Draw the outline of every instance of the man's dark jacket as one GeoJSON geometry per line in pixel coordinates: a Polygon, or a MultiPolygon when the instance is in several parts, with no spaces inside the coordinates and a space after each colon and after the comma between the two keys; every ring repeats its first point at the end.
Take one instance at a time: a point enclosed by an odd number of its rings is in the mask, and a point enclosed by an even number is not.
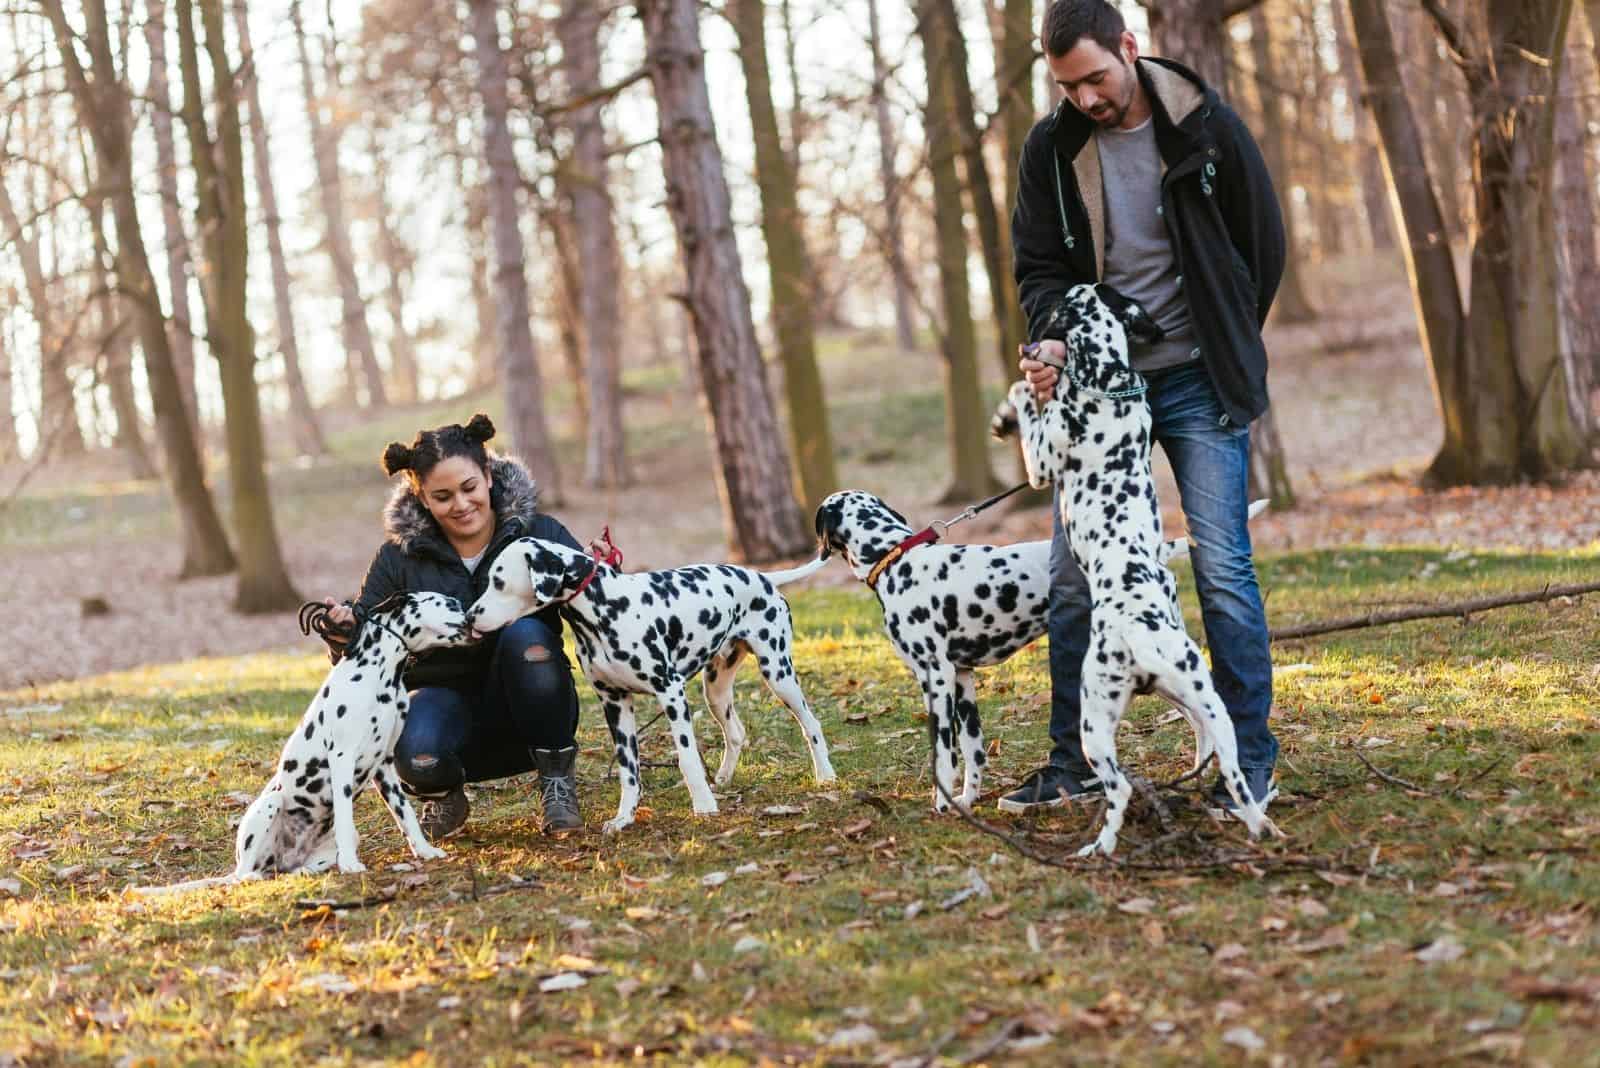
{"type": "MultiPolygon", "coordinates": [[[[1245,426],[1267,408],[1267,358],[1260,332],[1281,279],[1286,253],[1283,225],[1272,183],[1259,150],[1243,121],[1192,71],[1166,59],[1140,58],[1135,67],[1152,109],[1156,143],[1163,163],[1161,204],[1200,353],[1230,421],[1245,426]]],[[[1035,124],[1024,145],[1012,230],[1016,278],[1031,340],[1065,337],[1066,325],[1056,313],[1062,296],[1074,285],[1101,281],[1104,267],[1105,211],[1095,124],[1064,99],[1054,113],[1035,124]]]]}
{"type": "MultiPolygon", "coordinates": [[[[470,573],[422,501],[412,492],[408,479],[398,484],[384,511],[386,538],[370,566],[355,604],[367,610],[396,592],[434,592],[453,597],[466,609],[485,592],[493,562],[508,544],[520,537],[536,537],[583,549],[558,520],[537,511],[538,487],[524,466],[512,458],[491,458],[491,500],[497,529],[476,570],[470,573]]],[[[476,694],[484,684],[496,641],[491,637],[473,645],[432,649],[409,661],[405,674],[406,687],[447,686],[476,694]]],[[[562,626],[557,608],[550,607],[536,615],[559,636],[562,626]]]]}

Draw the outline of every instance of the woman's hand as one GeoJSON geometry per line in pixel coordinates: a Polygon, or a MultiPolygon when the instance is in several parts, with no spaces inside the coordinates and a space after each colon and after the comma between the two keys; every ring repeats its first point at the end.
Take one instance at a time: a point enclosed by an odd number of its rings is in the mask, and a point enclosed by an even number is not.
{"type": "Polygon", "coordinates": [[[355,617],[351,606],[328,597],[322,602],[330,608],[327,614],[328,621],[347,633],[340,633],[330,630],[325,635],[326,641],[342,647],[348,641],[348,632],[354,623],[355,617]]]}

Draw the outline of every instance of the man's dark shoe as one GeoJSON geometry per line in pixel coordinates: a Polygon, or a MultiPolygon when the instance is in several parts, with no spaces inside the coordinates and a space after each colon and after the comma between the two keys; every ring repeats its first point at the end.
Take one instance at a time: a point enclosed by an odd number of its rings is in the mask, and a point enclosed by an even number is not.
{"type": "Polygon", "coordinates": [[[418,820],[421,828],[430,841],[436,843],[460,831],[468,818],[470,806],[463,786],[458,786],[448,792],[437,794],[412,794],[412,799],[417,809],[418,820]]]}
{"type": "Polygon", "coordinates": [[[540,795],[542,814],[541,829],[544,834],[559,834],[581,829],[583,822],[578,804],[575,773],[576,745],[557,749],[532,749],[532,753],[539,778],[540,795]]]}
{"type": "Polygon", "coordinates": [[[1093,773],[1086,768],[1079,770],[1048,764],[1031,773],[1018,788],[1002,796],[998,802],[998,807],[1005,812],[1021,814],[1057,807],[1072,802],[1087,802],[1103,796],[1104,788],[1093,773]]]}
{"type": "MultiPolygon", "coordinates": [[[[1269,767],[1241,768],[1252,799],[1261,801],[1263,809],[1278,795],[1273,769],[1269,767]]],[[[1236,818],[1236,804],[1220,774],[1213,783],[1207,795],[1207,805],[1213,815],[1219,818],[1236,818]]]]}

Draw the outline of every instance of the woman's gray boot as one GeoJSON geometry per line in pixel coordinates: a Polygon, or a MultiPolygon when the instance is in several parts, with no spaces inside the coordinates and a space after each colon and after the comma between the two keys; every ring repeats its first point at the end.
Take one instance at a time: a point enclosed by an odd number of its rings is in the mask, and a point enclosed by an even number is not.
{"type": "Polygon", "coordinates": [[[578,804],[575,773],[577,747],[573,745],[558,749],[531,749],[539,779],[540,795],[542,813],[541,829],[545,834],[561,833],[582,828],[583,823],[578,804]]]}

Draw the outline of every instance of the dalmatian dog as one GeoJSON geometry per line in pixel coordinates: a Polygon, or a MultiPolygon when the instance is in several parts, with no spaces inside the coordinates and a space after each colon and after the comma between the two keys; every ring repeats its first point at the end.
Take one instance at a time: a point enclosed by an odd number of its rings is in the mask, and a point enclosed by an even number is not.
{"type": "MultiPolygon", "coordinates": [[[[401,678],[408,656],[434,647],[465,644],[472,640],[462,608],[456,600],[436,593],[399,594],[385,600],[368,612],[282,750],[277,771],[242,816],[236,835],[236,867],[231,874],[163,887],[133,888],[134,895],[152,896],[271,877],[276,874],[319,873],[336,866],[343,873],[366,871],[358,856],[358,834],[353,815],[354,798],[369,784],[379,793],[418,859],[439,860],[447,854],[427,841],[394,768],[393,750],[405,723],[409,696],[401,678]]],[[[302,629],[308,632],[321,605],[306,605],[301,614],[302,629]]]]}
{"type": "MultiPolygon", "coordinates": [[[[986,755],[973,675],[974,669],[1002,663],[1043,634],[1047,628],[1051,543],[1048,539],[1005,546],[924,544],[902,549],[915,534],[905,518],[877,496],[857,489],[832,493],[819,507],[814,522],[823,555],[842,554],[855,577],[872,587],[881,605],[889,642],[923,689],[937,779],[933,793],[934,810],[947,811],[952,801],[969,808],[980,796],[986,755]],[[966,769],[960,794],[955,793],[954,778],[959,764],[966,769]]],[[[1187,538],[1161,543],[1157,556],[1163,562],[1188,553],[1187,538]]],[[[1252,517],[1266,507],[1266,500],[1251,504],[1252,517]]]]}
{"type": "Polygon", "coordinates": [[[1113,854],[1133,787],[1117,762],[1114,734],[1134,694],[1154,692],[1173,703],[1196,731],[1198,768],[1215,752],[1224,781],[1250,834],[1280,833],[1251,795],[1239,767],[1232,723],[1195,645],[1184,629],[1174,575],[1162,565],[1162,526],[1151,469],[1151,413],[1128,359],[1128,335],[1155,341],[1162,333],[1143,307],[1104,284],[1076,286],[1066,294],[1057,313],[1065,318],[1067,357],[1052,397],[1040,405],[1026,383],[1015,383],[1007,396],[1020,430],[1029,482],[1038,489],[1057,484],[1070,550],[1089,583],[1092,599],[1090,644],[1083,666],[1081,737],[1086,758],[1106,788],[1106,824],[1082,855],[1113,854]]]}
{"type": "Polygon", "coordinates": [[[602,827],[612,834],[632,824],[642,788],[632,695],[652,694],[664,710],[695,814],[718,812],[696,744],[686,693],[687,682],[703,672],[704,699],[725,736],[725,750],[715,783],[725,786],[734,773],[748,734],[732,705],[734,676],[741,658],[752,653],[766,685],[797,719],[809,750],[817,783],[836,780],[821,726],[805,700],[792,663],[793,628],[789,607],[777,588],[810,575],[827,563],[821,558],[794,569],[767,573],[729,565],[699,565],[629,575],[582,552],[541,539],[524,538],[504,548],[490,572],[490,588],[466,613],[474,632],[491,631],[557,602],[573,631],[580,664],[600,698],[615,750],[622,786],[617,814],[602,827]]]}

